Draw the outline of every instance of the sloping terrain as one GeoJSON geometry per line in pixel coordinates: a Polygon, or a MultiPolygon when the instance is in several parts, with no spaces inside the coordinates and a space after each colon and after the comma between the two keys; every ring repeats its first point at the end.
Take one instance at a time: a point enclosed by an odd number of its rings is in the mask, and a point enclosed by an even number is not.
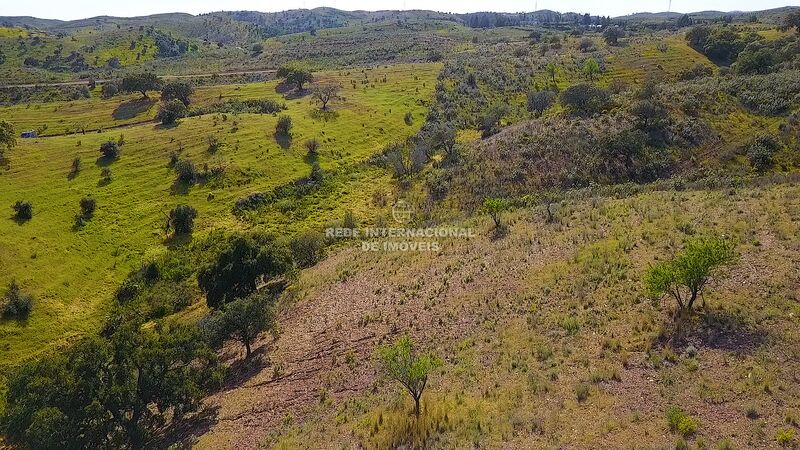
{"type": "MultiPolygon", "coordinates": [[[[798,287],[800,192],[796,184],[718,191],[650,192],[619,199],[595,197],[560,203],[554,223],[546,223],[542,209],[520,209],[507,218],[511,230],[505,238],[493,239],[486,219],[459,224],[477,229],[478,238],[446,241],[442,253],[365,253],[356,248],[344,250],[302,275],[297,290],[287,294],[277,339],[266,335],[259,344],[260,362],[238,368],[234,383],[206,401],[209,412],[196,436],[197,448],[392,448],[411,439],[427,448],[576,448],[669,447],[682,438],[669,430],[665,413],[669,406],[677,405],[699,421],[698,432],[685,438],[699,446],[731,445],[735,448],[778,448],[777,431],[794,425],[800,417],[797,373],[800,350],[798,287]],[[641,280],[646,267],[674,253],[689,237],[706,234],[724,235],[738,245],[739,261],[713,279],[697,317],[679,327],[672,320],[673,303],[646,299],[641,280]],[[399,386],[381,381],[372,354],[377,345],[405,333],[446,360],[443,368],[432,376],[420,423],[414,421],[409,400],[399,386]],[[575,398],[580,385],[588,387],[588,398],[575,398]]],[[[230,358],[238,358],[239,346],[230,348],[230,358]]]]}

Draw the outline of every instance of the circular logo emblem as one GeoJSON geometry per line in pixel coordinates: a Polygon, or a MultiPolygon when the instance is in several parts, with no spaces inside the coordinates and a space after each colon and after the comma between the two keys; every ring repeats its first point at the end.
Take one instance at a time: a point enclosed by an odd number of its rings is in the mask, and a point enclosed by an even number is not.
{"type": "Polygon", "coordinates": [[[413,208],[410,204],[403,200],[399,200],[392,206],[392,216],[395,221],[401,224],[405,224],[411,221],[413,213],[413,208]]]}

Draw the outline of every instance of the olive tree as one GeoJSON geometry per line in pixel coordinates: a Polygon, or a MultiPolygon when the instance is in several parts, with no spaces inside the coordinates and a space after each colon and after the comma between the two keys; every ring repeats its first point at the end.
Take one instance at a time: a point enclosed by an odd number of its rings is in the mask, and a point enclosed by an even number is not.
{"type": "Polygon", "coordinates": [[[255,293],[244,298],[235,300],[224,305],[223,310],[215,313],[212,317],[212,323],[216,333],[221,333],[218,340],[231,336],[238,340],[244,345],[246,353],[245,359],[249,359],[252,355],[252,344],[262,332],[270,328],[274,322],[274,314],[270,304],[268,296],[255,293]]]}
{"type": "Polygon", "coordinates": [[[337,83],[328,83],[315,86],[312,91],[312,96],[321,106],[321,110],[327,110],[328,103],[339,98],[339,93],[341,90],[341,85],[337,83]]]}
{"type": "Polygon", "coordinates": [[[173,125],[180,119],[186,117],[187,113],[186,105],[180,99],[172,99],[161,105],[156,117],[164,125],[173,125]]]}
{"type": "Polygon", "coordinates": [[[173,81],[164,85],[161,92],[161,101],[168,102],[172,100],[178,100],[188,107],[191,101],[191,97],[194,93],[194,89],[192,85],[185,81],[173,81]]]}
{"type": "Polygon", "coordinates": [[[303,86],[308,83],[312,82],[314,77],[310,69],[298,63],[290,63],[279,68],[277,72],[277,76],[284,79],[286,83],[295,85],[298,91],[303,91],[303,86]]]}
{"type": "Polygon", "coordinates": [[[431,373],[442,365],[441,360],[432,354],[420,354],[415,351],[413,342],[409,336],[403,336],[393,344],[379,347],[376,352],[380,367],[384,375],[398,382],[407,390],[414,400],[415,404],[414,413],[418,418],[420,414],[420,403],[421,397],[427,385],[428,378],[431,373]]]}
{"type": "Polygon", "coordinates": [[[121,84],[121,90],[124,92],[131,93],[138,92],[142,94],[144,98],[148,98],[147,93],[149,91],[156,91],[160,89],[162,83],[160,78],[156,74],[148,72],[144,72],[142,73],[134,74],[124,77],[121,84]]]}
{"type": "Polygon", "coordinates": [[[661,298],[666,295],[673,297],[681,311],[691,311],[696,300],[708,282],[714,271],[719,267],[730,264],[735,260],[735,252],[733,247],[728,241],[718,238],[702,238],[689,241],[683,250],[670,260],[654,265],[646,272],[644,280],[648,295],[652,298],[661,298]]]}

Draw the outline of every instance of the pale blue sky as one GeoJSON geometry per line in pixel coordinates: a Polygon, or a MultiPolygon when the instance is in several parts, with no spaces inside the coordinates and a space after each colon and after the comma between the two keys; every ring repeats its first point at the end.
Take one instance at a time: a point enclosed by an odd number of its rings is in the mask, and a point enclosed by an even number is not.
{"type": "MultiPolygon", "coordinates": [[[[170,12],[200,13],[224,10],[245,10],[268,11],[325,6],[348,10],[413,9],[425,9],[454,12],[495,11],[517,12],[537,9],[550,9],[563,12],[569,11],[616,16],[642,11],[657,12],[668,10],[670,0],[601,0],[494,0],[490,2],[483,0],[275,0],[268,1],[260,0],[117,0],[30,0],[26,1],[0,0],[0,16],[11,16],[24,15],[65,20],[91,17],[99,15],[134,16],[170,12]]],[[[706,10],[737,10],[750,11],[790,5],[800,5],[800,0],[672,0],[671,11],[690,12],[706,10]]]]}

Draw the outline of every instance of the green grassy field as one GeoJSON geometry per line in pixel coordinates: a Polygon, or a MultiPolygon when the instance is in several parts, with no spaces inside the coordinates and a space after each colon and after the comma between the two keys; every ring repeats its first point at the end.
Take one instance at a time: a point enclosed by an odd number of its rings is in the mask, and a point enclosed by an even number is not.
{"type": "MultiPolygon", "coordinates": [[[[317,106],[307,97],[287,101],[287,114],[294,120],[294,135],[289,148],[282,148],[273,137],[277,116],[268,115],[210,115],[182,120],[177,127],[165,128],[149,123],[130,128],[96,133],[24,140],[10,153],[11,167],[0,174],[0,202],[7,214],[0,223],[0,267],[0,286],[15,279],[37,299],[32,316],[25,322],[0,321],[2,366],[7,366],[98,328],[116,286],[126,274],[150,256],[164,250],[163,215],[177,204],[188,203],[199,210],[195,236],[215,228],[238,229],[247,226],[232,215],[234,201],[254,191],[265,191],[307,176],[310,170],[303,142],[314,137],[322,142],[319,160],[324,170],[333,171],[356,165],[382,149],[387,141],[404,139],[414,133],[424,121],[425,105],[432,93],[439,68],[438,64],[397,66],[319,75],[319,79],[369,78],[370,83],[354,89],[346,82],[342,101],[332,105],[332,113],[320,116],[317,106]],[[225,176],[207,184],[188,187],[175,185],[175,174],[168,166],[171,151],[199,166],[225,167],[225,176]],[[72,228],[80,197],[91,195],[98,205],[94,218],[82,229],[72,228]],[[122,134],[125,142],[119,160],[109,163],[99,160],[99,145],[106,140],[118,140],[122,134]],[[29,222],[19,223],[11,219],[11,205],[22,198],[33,202],[34,216],[29,222]],[[225,145],[215,154],[209,155],[207,139],[213,134],[225,145]],[[81,157],[82,169],[73,179],[67,177],[74,157],[81,157]],[[106,166],[112,170],[113,180],[107,184],[101,183],[100,170],[106,166]],[[416,119],[410,127],[404,121],[405,112],[411,112],[416,119]]],[[[212,87],[198,91],[197,102],[220,97],[277,98],[276,81],[249,85],[212,87]]],[[[372,173],[337,193],[367,201],[370,190],[380,185],[372,173]]],[[[114,102],[93,100],[74,103],[97,121],[106,121],[114,102]],[[105,110],[91,106],[104,104],[105,110]]],[[[330,220],[343,211],[335,209],[309,215],[307,225],[330,220]]],[[[45,119],[59,114],[48,107],[35,111],[45,119]]],[[[281,231],[281,227],[265,221],[263,227],[281,231]]],[[[0,117],[17,117],[4,111],[0,117]]]]}

